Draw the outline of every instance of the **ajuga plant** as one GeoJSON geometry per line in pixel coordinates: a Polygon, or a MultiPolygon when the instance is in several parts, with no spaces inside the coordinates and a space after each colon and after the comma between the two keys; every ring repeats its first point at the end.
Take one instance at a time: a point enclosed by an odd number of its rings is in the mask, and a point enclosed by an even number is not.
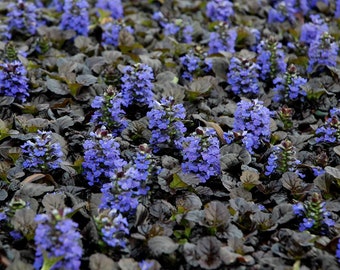
{"type": "Polygon", "coordinates": [[[122,1],[120,0],[98,0],[95,7],[103,10],[108,11],[111,13],[111,17],[114,19],[119,19],[123,18],[124,14],[124,10],[123,8],[122,1]]]}
{"type": "MultiPolygon", "coordinates": [[[[199,76],[210,71],[211,70],[211,66],[212,62],[207,59],[203,59],[199,57],[203,55],[197,53],[192,50],[191,50],[186,54],[184,55],[179,58],[182,68],[182,78],[189,81],[192,81],[195,76],[199,76]]],[[[204,53],[203,56],[205,56],[204,53]]]]}
{"type": "Polygon", "coordinates": [[[273,79],[277,76],[278,73],[286,72],[286,64],[284,60],[285,57],[284,52],[282,49],[282,44],[276,41],[272,36],[271,38],[261,41],[257,48],[258,57],[257,58],[257,63],[260,67],[260,77],[262,80],[273,79]]]}
{"type": "Polygon", "coordinates": [[[330,117],[326,118],[326,120],[324,124],[315,131],[316,136],[316,142],[319,143],[321,142],[326,143],[339,143],[340,141],[340,109],[338,108],[334,108],[330,110],[330,117]]]}
{"type": "Polygon", "coordinates": [[[317,14],[315,15],[310,15],[311,22],[305,23],[301,26],[300,42],[310,45],[318,36],[325,32],[328,32],[328,26],[320,16],[321,15],[317,14]]]}
{"type": "Polygon", "coordinates": [[[20,0],[16,2],[9,3],[7,7],[8,10],[7,17],[8,30],[7,37],[11,38],[14,31],[28,35],[34,35],[39,24],[37,18],[38,10],[35,4],[27,1],[20,0]]]}
{"type": "Polygon", "coordinates": [[[283,140],[280,144],[273,147],[271,153],[268,158],[268,163],[266,167],[265,175],[270,176],[268,175],[278,174],[282,175],[284,173],[289,171],[294,172],[300,175],[297,167],[302,162],[296,158],[296,151],[291,141],[287,140],[283,140]]]}
{"type": "Polygon", "coordinates": [[[283,125],[283,130],[290,130],[293,126],[293,121],[292,116],[293,118],[294,111],[291,107],[290,109],[285,103],[281,108],[278,109],[277,113],[280,120],[282,121],[283,125]]]}
{"type": "Polygon", "coordinates": [[[124,29],[128,32],[132,34],[133,34],[134,30],[129,26],[125,26],[123,22],[121,21],[110,21],[101,26],[103,30],[102,37],[102,44],[105,45],[111,45],[115,47],[119,46],[119,38],[120,32],[124,29]]]}
{"type": "Polygon", "coordinates": [[[133,104],[136,105],[152,107],[153,103],[153,85],[152,81],[154,78],[154,76],[152,68],[145,64],[138,63],[132,66],[126,66],[123,70],[123,75],[121,78],[121,91],[123,99],[123,105],[128,106],[133,104]]]}
{"type": "Polygon", "coordinates": [[[218,176],[220,173],[220,156],[219,141],[216,134],[215,130],[211,128],[206,128],[198,127],[190,136],[186,137],[181,141],[182,145],[182,157],[183,155],[182,169],[184,173],[193,173],[197,175],[200,179],[202,184],[204,183],[214,176],[218,176]]]}
{"type": "Polygon", "coordinates": [[[233,3],[227,0],[209,0],[206,6],[206,14],[208,18],[212,21],[219,21],[228,22],[230,17],[234,14],[233,5],[233,3]]]}
{"type": "Polygon", "coordinates": [[[161,11],[158,11],[153,14],[152,18],[159,23],[159,24],[163,30],[163,34],[166,36],[175,36],[179,42],[190,43],[192,42],[192,35],[194,31],[194,30],[190,22],[185,21],[181,19],[177,19],[171,20],[165,17],[161,11]]]}
{"type": "Polygon", "coordinates": [[[103,185],[101,191],[103,194],[100,209],[117,209],[121,213],[131,213],[137,208],[140,197],[146,195],[149,189],[147,183],[151,168],[151,159],[150,148],[143,146],[141,146],[134,159],[126,166],[125,166],[123,171],[114,173],[110,180],[110,182],[103,185]]]}
{"type": "Polygon", "coordinates": [[[104,247],[107,245],[113,247],[118,247],[125,248],[127,241],[125,235],[129,234],[129,231],[127,218],[122,215],[117,209],[113,208],[114,209],[105,209],[100,210],[98,215],[94,219],[101,239],[98,244],[104,247]]]}
{"type": "Polygon", "coordinates": [[[19,61],[15,60],[11,62],[0,63],[0,96],[7,96],[14,97],[17,101],[21,102],[25,102],[27,97],[29,97],[29,91],[28,79],[26,76],[27,72],[25,66],[19,61]]]}
{"type": "Polygon", "coordinates": [[[63,11],[63,7],[64,1],[58,0],[53,0],[51,1],[50,2],[49,7],[52,8],[54,8],[57,12],[61,12],[63,11]]]}
{"type": "Polygon", "coordinates": [[[251,95],[249,96],[257,95],[259,91],[259,83],[258,79],[259,75],[259,66],[255,63],[250,60],[246,59],[240,59],[236,57],[232,57],[230,61],[229,67],[229,71],[227,74],[227,81],[231,87],[231,89],[235,95],[251,95]]]}
{"type": "Polygon", "coordinates": [[[38,214],[35,219],[38,224],[35,233],[35,237],[34,237],[36,248],[34,267],[36,269],[50,270],[63,269],[75,270],[80,269],[80,261],[83,251],[80,244],[81,236],[77,230],[78,224],[73,221],[68,216],[73,210],[69,208],[64,208],[60,209],[55,209],[46,214],[38,214]]]}
{"type": "Polygon", "coordinates": [[[61,146],[58,142],[52,142],[52,131],[42,131],[38,130],[36,136],[31,140],[26,141],[21,147],[23,155],[24,160],[22,164],[24,168],[32,171],[39,172],[47,172],[59,168],[62,161],[63,154],[61,146]]]}
{"type": "Polygon", "coordinates": [[[334,5],[336,5],[334,14],[334,18],[339,19],[340,15],[340,0],[336,0],[336,4],[334,5]]]}
{"type": "Polygon", "coordinates": [[[154,108],[147,113],[147,116],[149,120],[149,128],[151,129],[152,135],[150,140],[150,144],[153,148],[154,152],[158,152],[163,147],[181,149],[181,140],[183,139],[186,128],[182,122],[186,116],[186,112],[184,106],[181,104],[175,104],[175,101],[173,97],[161,98],[160,104],[155,101],[154,108]]]}
{"type": "Polygon", "coordinates": [[[96,96],[92,102],[91,107],[95,109],[95,111],[91,118],[92,123],[97,126],[105,126],[109,132],[110,132],[115,136],[119,135],[122,130],[127,127],[127,121],[124,117],[125,113],[124,109],[121,107],[123,102],[121,93],[119,93],[110,85],[101,96],[96,96]]]}
{"type": "Polygon", "coordinates": [[[228,24],[224,23],[225,22],[221,22],[216,25],[215,25],[214,29],[215,31],[210,33],[209,44],[208,43],[209,48],[208,53],[211,54],[222,52],[222,51],[227,52],[234,53],[235,51],[235,44],[237,36],[237,31],[234,29],[228,27],[228,24]]]}
{"type": "Polygon", "coordinates": [[[112,134],[103,126],[94,132],[90,133],[91,139],[86,140],[83,145],[84,149],[84,160],[82,164],[83,170],[84,175],[87,180],[89,185],[92,186],[97,183],[101,185],[101,184],[109,182],[112,177],[118,173],[120,173],[123,171],[123,167],[126,165],[126,161],[123,160],[120,155],[119,143],[115,140],[112,134]]]}
{"type": "Polygon", "coordinates": [[[327,66],[336,67],[336,60],[339,48],[338,44],[332,36],[328,32],[324,32],[317,37],[311,44],[308,51],[309,62],[308,65],[307,72],[310,73],[318,66],[327,66]]]}
{"type": "Polygon", "coordinates": [[[263,142],[269,142],[270,137],[271,133],[270,128],[270,121],[271,111],[263,105],[263,102],[257,99],[249,101],[243,100],[237,103],[237,107],[234,114],[235,115],[233,127],[233,132],[242,138],[242,141],[245,147],[250,153],[254,153],[254,150],[259,148],[263,142]]]}
{"type": "Polygon", "coordinates": [[[76,33],[80,35],[87,36],[88,34],[88,28],[90,23],[89,19],[89,15],[88,11],[89,7],[87,0],[64,0],[63,12],[60,25],[61,29],[66,30],[70,29],[76,31],[76,33]]]}
{"type": "Polygon", "coordinates": [[[334,226],[335,222],[331,217],[331,213],[325,209],[325,203],[322,199],[321,195],[318,193],[313,193],[310,199],[302,203],[302,202],[293,205],[293,210],[295,215],[301,219],[303,219],[299,226],[299,231],[303,231],[307,230],[313,233],[324,235],[329,233],[329,227],[334,226]]]}
{"type": "Polygon", "coordinates": [[[273,23],[277,22],[281,23],[287,21],[291,21],[295,19],[294,13],[295,15],[296,11],[296,10],[293,5],[292,1],[286,1],[280,1],[275,4],[274,7],[269,10],[268,17],[268,23],[273,23]]]}
{"type": "Polygon", "coordinates": [[[275,86],[273,89],[274,94],[273,101],[275,102],[279,102],[283,101],[287,104],[297,101],[303,102],[307,94],[305,90],[301,87],[307,83],[307,79],[304,78],[298,75],[295,65],[291,64],[288,68],[286,72],[282,74],[282,73],[277,76],[273,81],[275,86]]]}

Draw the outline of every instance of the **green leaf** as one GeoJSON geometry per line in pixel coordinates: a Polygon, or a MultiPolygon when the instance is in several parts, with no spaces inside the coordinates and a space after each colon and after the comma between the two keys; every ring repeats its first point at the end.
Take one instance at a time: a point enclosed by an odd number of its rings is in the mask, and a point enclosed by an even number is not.
{"type": "Polygon", "coordinates": [[[173,179],[170,184],[170,188],[175,189],[187,188],[188,186],[187,184],[182,181],[178,174],[174,173],[176,174],[173,174],[173,179]]]}

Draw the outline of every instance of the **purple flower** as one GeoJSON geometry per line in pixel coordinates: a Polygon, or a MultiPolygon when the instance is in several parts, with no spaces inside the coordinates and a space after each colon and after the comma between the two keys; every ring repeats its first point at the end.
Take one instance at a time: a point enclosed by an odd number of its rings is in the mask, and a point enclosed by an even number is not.
{"type": "Polygon", "coordinates": [[[180,142],[184,135],[186,129],[182,121],[185,119],[186,114],[184,106],[181,104],[175,104],[173,97],[163,98],[162,99],[159,104],[155,105],[153,109],[146,114],[149,119],[149,128],[151,129],[152,135],[150,140],[150,144],[154,147],[154,151],[156,152],[163,146],[175,146],[176,148],[180,147],[180,142]]]}
{"type": "Polygon", "coordinates": [[[338,263],[340,263],[340,240],[339,238],[337,245],[337,247],[335,256],[337,259],[338,263]]]}
{"type": "Polygon", "coordinates": [[[99,126],[104,126],[115,136],[119,135],[122,130],[127,127],[127,122],[124,118],[125,112],[122,106],[123,101],[121,93],[117,93],[110,85],[105,92],[103,96],[96,96],[92,102],[91,107],[96,109],[93,115],[92,114],[91,122],[99,126]]]}
{"type": "Polygon", "coordinates": [[[77,32],[77,34],[85,36],[89,35],[88,34],[88,28],[90,23],[89,19],[89,15],[88,11],[89,7],[87,0],[64,0],[63,13],[61,18],[61,22],[60,26],[62,30],[66,30],[71,29],[77,32]]]}
{"type": "Polygon", "coordinates": [[[91,133],[92,139],[85,141],[83,145],[84,149],[84,161],[82,164],[84,174],[87,180],[89,185],[92,186],[96,183],[104,183],[109,181],[116,173],[120,173],[123,169],[126,163],[120,156],[119,143],[115,141],[112,135],[107,132],[103,127],[94,133],[91,133]]]}
{"type": "Polygon", "coordinates": [[[324,32],[324,33],[318,36],[315,41],[312,42],[308,51],[309,62],[308,65],[307,72],[310,73],[318,66],[326,66],[336,67],[336,60],[339,48],[337,43],[334,39],[328,32],[324,32]]]}
{"type": "Polygon", "coordinates": [[[124,14],[123,14],[124,12],[122,2],[121,0],[98,0],[96,4],[96,8],[97,8],[110,11],[111,13],[111,17],[115,19],[119,19],[123,18],[124,14]]]}
{"type": "Polygon", "coordinates": [[[207,4],[206,8],[206,12],[207,18],[208,16],[211,21],[220,21],[227,22],[229,21],[229,17],[233,15],[234,14],[233,7],[233,3],[227,0],[210,0],[207,4]]]}
{"type": "Polygon", "coordinates": [[[302,221],[299,226],[299,230],[302,231],[308,230],[314,233],[322,234],[323,235],[328,233],[329,227],[333,227],[335,225],[335,221],[331,217],[331,213],[325,209],[325,202],[322,201],[321,195],[317,193],[313,193],[311,198],[303,203],[299,202],[298,204],[293,205],[294,214],[298,216],[302,221]]]}
{"type": "Polygon", "coordinates": [[[338,19],[340,16],[340,0],[336,0],[336,6],[334,16],[334,18],[338,19]]]}
{"type": "Polygon", "coordinates": [[[334,108],[330,110],[330,117],[326,118],[326,120],[324,124],[315,131],[315,133],[317,136],[316,141],[317,143],[321,142],[330,143],[340,142],[340,109],[336,108],[334,108]]]}
{"type": "Polygon", "coordinates": [[[117,21],[113,22],[109,22],[103,25],[102,42],[103,45],[111,45],[115,47],[117,47],[119,44],[119,36],[121,31],[124,30],[132,34],[133,34],[134,30],[129,26],[123,26],[125,25],[117,21]]]}
{"type": "Polygon", "coordinates": [[[271,134],[270,127],[270,118],[271,114],[270,110],[263,106],[263,102],[256,99],[251,101],[241,100],[239,103],[238,101],[236,110],[234,114],[235,116],[233,128],[233,132],[241,134],[243,136],[242,141],[248,151],[251,153],[260,146],[262,141],[268,142],[271,134]]]}
{"type": "Polygon", "coordinates": [[[138,205],[138,199],[142,196],[146,195],[149,189],[146,185],[149,177],[149,171],[151,164],[150,158],[150,154],[143,152],[139,152],[136,156],[132,163],[125,167],[123,172],[116,172],[111,178],[111,182],[103,185],[101,191],[103,194],[100,209],[117,209],[121,213],[128,213],[135,210],[138,205]]]}
{"type": "Polygon", "coordinates": [[[276,42],[273,38],[269,38],[271,39],[261,41],[257,48],[258,55],[257,59],[257,63],[260,67],[260,72],[261,70],[260,76],[262,80],[266,80],[270,78],[275,78],[277,74],[281,72],[281,73],[286,71],[286,64],[284,61],[285,56],[282,47],[282,43],[276,42]]]}
{"type": "Polygon", "coordinates": [[[34,266],[35,269],[41,269],[42,265],[49,259],[60,257],[60,260],[50,268],[51,270],[64,269],[76,270],[80,268],[80,260],[83,252],[80,243],[81,235],[77,230],[78,224],[74,222],[66,215],[72,211],[72,210],[68,208],[58,210],[54,210],[50,213],[37,215],[35,220],[38,224],[36,229],[34,238],[36,247],[36,252],[34,266]]]}
{"type": "Polygon", "coordinates": [[[227,75],[227,82],[231,85],[231,89],[235,95],[245,94],[243,95],[257,95],[259,91],[259,83],[258,79],[259,75],[259,67],[257,64],[245,59],[243,60],[236,57],[232,57],[231,61],[230,59],[229,71],[227,75]]]}
{"type": "Polygon", "coordinates": [[[120,213],[115,209],[110,210],[102,210],[99,214],[95,219],[96,224],[103,241],[109,246],[114,247],[122,247],[122,248],[126,247],[126,241],[125,235],[129,234],[128,223],[127,219],[120,213]]]}
{"type": "Polygon", "coordinates": [[[182,145],[182,157],[183,155],[182,169],[184,173],[194,173],[201,179],[201,183],[204,183],[212,177],[220,175],[220,156],[219,141],[216,135],[215,130],[207,128],[205,129],[201,128],[197,128],[195,132],[191,134],[191,136],[185,138],[181,141],[182,145]]]}
{"type": "Polygon", "coordinates": [[[153,268],[154,266],[154,262],[152,261],[142,261],[138,263],[138,265],[140,269],[141,270],[146,270],[155,269],[153,268]]]}
{"type": "Polygon", "coordinates": [[[62,161],[63,154],[61,146],[58,142],[52,142],[52,131],[42,131],[38,130],[38,133],[34,140],[29,140],[21,146],[23,154],[24,160],[22,165],[26,169],[33,171],[42,171],[44,172],[59,168],[62,161]]]}
{"type": "Polygon", "coordinates": [[[183,70],[182,78],[192,82],[193,76],[192,74],[199,68],[201,60],[198,56],[194,55],[195,54],[191,51],[185,55],[181,57],[180,56],[180,61],[184,71],[183,70]]]}
{"type": "Polygon", "coordinates": [[[297,11],[294,7],[292,1],[286,1],[281,1],[276,4],[274,8],[270,9],[268,16],[268,21],[269,23],[273,23],[277,22],[281,23],[287,20],[294,21],[294,15],[297,11]]]}
{"type": "Polygon", "coordinates": [[[150,107],[153,105],[153,91],[152,93],[153,87],[152,81],[154,78],[154,76],[152,68],[145,64],[137,64],[133,66],[126,66],[123,71],[123,75],[121,79],[122,84],[121,85],[122,94],[123,100],[123,106],[128,106],[132,104],[137,104],[142,106],[146,105],[150,107]]]}
{"type": "Polygon", "coordinates": [[[39,24],[37,20],[37,16],[38,12],[37,8],[34,3],[27,2],[20,0],[16,3],[12,3],[8,4],[8,11],[7,15],[8,21],[8,31],[10,32],[8,35],[10,38],[13,31],[18,31],[25,34],[30,35],[34,35],[39,24]]]}
{"type": "Polygon", "coordinates": [[[15,60],[15,61],[0,64],[0,95],[14,97],[21,102],[25,102],[27,97],[29,97],[29,91],[28,79],[26,76],[27,71],[23,65],[20,61],[15,60]]]}
{"type": "Polygon", "coordinates": [[[209,49],[208,54],[212,54],[221,52],[222,51],[233,53],[235,52],[235,44],[237,36],[237,31],[234,29],[228,29],[228,26],[225,24],[220,24],[216,26],[216,32],[212,32],[210,33],[209,44],[209,49]]]}
{"type": "Polygon", "coordinates": [[[320,16],[319,14],[315,15],[310,15],[311,22],[307,23],[304,23],[301,28],[300,42],[302,42],[308,45],[309,45],[317,39],[317,37],[323,33],[328,31],[328,26],[320,16]]]}
{"type": "Polygon", "coordinates": [[[291,65],[285,73],[278,75],[278,77],[273,80],[275,86],[273,90],[274,94],[273,101],[278,102],[283,101],[287,103],[298,100],[302,102],[304,101],[304,98],[307,94],[305,90],[301,87],[307,83],[307,79],[301,77],[297,75],[296,68],[294,65],[291,65]]]}

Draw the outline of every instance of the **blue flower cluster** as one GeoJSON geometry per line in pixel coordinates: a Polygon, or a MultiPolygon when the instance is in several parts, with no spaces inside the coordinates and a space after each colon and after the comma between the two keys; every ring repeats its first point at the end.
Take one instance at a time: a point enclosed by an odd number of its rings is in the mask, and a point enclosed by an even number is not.
{"type": "Polygon", "coordinates": [[[52,142],[52,131],[42,131],[38,130],[38,133],[34,140],[29,140],[22,145],[21,147],[24,159],[22,164],[24,168],[33,171],[42,171],[44,172],[59,168],[62,161],[63,154],[61,146],[58,142],[52,142]]]}
{"type": "Polygon", "coordinates": [[[141,106],[146,105],[152,108],[153,102],[153,85],[152,81],[154,78],[154,76],[152,68],[145,64],[139,63],[133,66],[126,66],[123,70],[123,75],[121,79],[122,84],[121,85],[121,90],[124,103],[122,105],[127,106],[134,104],[141,105],[141,106]]]}
{"type": "Polygon", "coordinates": [[[123,29],[132,34],[133,34],[134,30],[129,26],[125,26],[119,21],[111,21],[107,23],[105,23],[102,27],[103,31],[102,36],[102,44],[105,45],[111,45],[117,47],[119,44],[119,37],[120,33],[123,29]]]}
{"type": "Polygon", "coordinates": [[[234,53],[235,51],[235,46],[237,35],[237,31],[234,29],[229,29],[228,25],[225,23],[219,23],[219,24],[215,26],[215,32],[210,33],[208,54],[212,54],[221,52],[225,52],[234,53]]]}
{"type": "Polygon", "coordinates": [[[64,0],[63,13],[61,19],[61,23],[60,25],[61,29],[65,30],[69,30],[70,29],[75,31],[80,35],[87,36],[88,34],[88,28],[90,23],[89,19],[89,15],[88,11],[89,7],[87,0],[64,0]]]}
{"type": "Polygon", "coordinates": [[[316,67],[321,65],[335,67],[336,65],[336,60],[339,48],[338,44],[332,36],[328,32],[324,32],[324,33],[318,36],[315,41],[312,42],[309,48],[308,53],[309,61],[308,65],[307,72],[311,73],[316,67]]]}
{"type": "Polygon", "coordinates": [[[8,11],[7,16],[8,20],[7,24],[8,28],[8,33],[6,34],[9,39],[11,38],[13,31],[17,31],[24,34],[29,35],[34,35],[39,24],[37,17],[38,10],[35,4],[27,1],[20,0],[16,3],[12,3],[8,4],[8,11]]]}
{"type": "Polygon", "coordinates": [[[182,141],[182,157],[183,155],[182,169],[184,173],[193,173],[197,175],[200,179],[202,184],[204,183],[214,176],[218,176],[220,173],[220,156],[219,141],[217,137],[214,129],[210,128],[197,128],[195,132],[190,135],[192,136],[185,137],[182,141]]]}
{"type": "Polygon", "coordinates": [[[195,53],[191,50],[188,53],[181,57],[180,58],[180,62],[182,66],[183,71],[182,74],[182,78],[189,81],[193,81],[194,75],[198,76],[202,74],[204,72],[208,72],[210,71],[212,67],[212,63],[209,59],[205,59],[203,60],[195,53]]]}
{"type": "Polygon", "coordinates": [[[124,118],[125,112],[122,107],[123,102],[121,93],[117,93],[113,87],[109,86],[102,96],[96,96],[92,102],[90,106],[96,110],[92,116],[91,121],[94,125],[104,126],[115,136],[119,135],[122,130],[127,127],[127,122],[124,118]]]}
{"type": "Polygon", "coordinates": [[[320,16],[319,14],[315,15],[310,15],[311,22],[307,23],[304,23],[301,28],[300,41],[301,42],[306,44],[309,45],[316,40],[318,36],[325,32],[328,32],[328,26],[320,16]]]}
{"type": "Polygon", "coordinates": [[[184,106],[181,104],[175,104],[174,97],[170,97],[166,98],[162,98],[159,104],[155,104],[153,109],[146,114],[149,119],[149,128],[151,129],[152,135],[150,140],[150,144],[154,147],[154,151],[156,152],[164,146],[175,146],[176,148],[180,148],[181,144],[180,142],[184,136],[186,129],[182,121],[186,116],[186,112],[184,106]]]}
{"type": "Polygon", "coordinates": [[[115,209],[122,213],[128,213],[135,210],[138,205],[138,200],[140,196],[146,195],[149,189],[146,185],[149,177],[149,171],[151,163],[150,154],[143,151],[137,153],[136,157],[133,162],[130,166],[126,166],[125,170],[120,172],[116,172],[111,178],[111,182],[103,185],[101,191],[103,194],[100,209],[115,209]]]}
{"type": "Polygon", "coordinates": [[[336,6],[334,16],[334,18],[338,19],[340,16],[340,0],[336,0],[336,5],[335,3],[336,6]]]}
{"type": "Polygon", "coordinates": [[[242,141],[246,149],[251,153],[260,146],[262,141],[269,142],[270,137],[271,133],[270,126],[270,121],[271,111],[263,105],[263,102],[256,99],[250,101],[242,100],[237,103],[237,107],[234,114],[235,115],[233,127],[233,132],[239,134],[243,137],[242,141]]]}
{"type": "Polygon", "coordinates": [[[16,60],[12,62],[0,63],[0,95],[14,97],[21,102],[25,102],[27,97],[29,97],[29,93],[28,91],[29,87],[28,83],[28,79],[26,76],[27,72],[26,69],[20,61],[16,60]]]}
{"type": "Polygon", "coordinates": [[[99,215],[95,219],[96,226],[99,231],[103,241],[109,246],[113,247],[117,247],[126,248],[126,242],[125,235],[129,234],[128,223],[127,219],[120,214],[117,209],[108,210],[100,211],[99,215]]]}
{"type": "Polygon", "coordinates": [[[330,117],[326,119],[325,124],[318,128],[317,129],[315,133],[317,137],[316,140],[317,143],[322,142],[329,143],[333,143],[340,142],[340,109],[338,108],[334,108],[330,110],[330,117]]]}
{"type": "Polygon", "coordinates": [[[263,81],[270,78],[273,79],[277,76],[278,73],[282,73],[286,71],[286,64],[284,60],[285,57],[284,52],[282,49],[282,44],[278,42],[273,38],[269,38],[269,39],[261,41],[257,48],[258,57],[257,58],[257,63],[260,67],[261,72],[260,76],[263,81]]]}
{"type": "Polygon", "coordinates": [[[277,22],[281,23],[287,20],[287,19],[290,21],[294,20],[294,15],[296,12],[296,10],[293,5],[292,1],[286,1],[281,1],[276,3],[274,7],[275,8],[270,9],[269,13],[268,14],[268,23],[273,23],[277,22]]]}
{"type": "Polygon", "coordinates": [[[284,101],[284,102],[288,103],[292,101],[299,101],[303,102],[305,97],[307,94],[305,90],[300,87],[307,83],[307,79],[301,77],[297,75],[297,69],[293,64],[288,67],[288,71],[283,74],[278,75],[278,77],[273,80],[275,86],[273,90],[274,94],[273,100],[276,102],[284,101]]]}
{"type": "Polygon", "coordinates": [[[268,158],[268,163],[266,167],[265,175],[269,176],[273,174],[273,173],[277,173],[282,174],[288,171],[295,172],[299,175],[300,175],[299,171],[297,170],[297,166],[302,163],[301,162],[298,158],[297,160],[295,147],[293,145],[289,140],[283,140],[280,145],[275,146],[272,148],[272,152],[268,158]]]}
{"type": "Polygon", "coordinates": [[[252,94],[257,95],[259,91],[259,83],[258,79],[259,75],[259,66],[255,63],[249,60],[245,59],[240,59],[236,57],[232,57],[230,61],[229,67],[229,71],[227,74],[227,82],[231,85],[231,89],[235,95],[243,94],[247,95],[252,94]]]}
{"type": "Polygon", "coordinates": [[[83,252],[80,243],[81,235],[77,230],[78,224],[74,222],[66,216],[73,210],[69,208],[63,208],[65,209],[53,210],[48,214],[38,214],[35,219],[38,225],[35,231],[35,237],[34,237],[36,248],[36,252],[34,266],[35,269],[48,269],[54,270],[59,269],[64,269],[75,270],[80,269],[80,260],[83,252]],[[46,268],[55,260],[56,262],[52,267],[46,268]]]}
{"type": "Polygon", "coordinates": [[[96,7],[97,8],[104,10],[110,11],[111,13],[111,17],[114,19],[119,19],[123,18],[124,14],[124,10],[123,8],[122,1],[120,0],[97,0],[96,7]]]}
{"type": "Polygon", "coordinates": [[[208,18],[212,21],[219,21],[228,22],[230,17],[234,14],[233,5],[233,3],[227,0],[211,0],[207,3],[206,8],[206,14],[208,18]]]}
{"type": "Polygon", "coordinates": [[[303,219],[299,226],[299,230],[302,231],[308,230],[314,233],[323,234],[327,234],[329,227],[334,226],[335,222],[331,217],[331,213],[325,209],[325,202],[322,201],[321,195],[317,193],[313,193],[310,201],[306,201],[303,203],[299,202],[299,203],[293,205],[293,210],[294,214],[303,219]]]}
{"type": "Polygon", "coordinates": [[[103,127],[94,132],[90,134],[92,139],[87,140],[83,143],[84,151],[84,160],[82,164],[83,170],[84,175],[87,180],[89,185],[92,186],[97,183],[103,183],[107,182],[117,173],[121,173],[126,163],[120,156],[119,143],[115,141],[112,135],[103,127]]]}
{"type": "Polygon", "coordinates": [[[173,36],[177,35],[178,40],[183,42],[186,43],[191,43],[192,41],[192,35],[194,30],[192,26],[189,22],[184,21],[180,19],[173,20],[169,20],[169,19],[165,17],[161,11],[160,11],[153,13],[152,19],[153,19],[158,22],[161,27],[162,27],[164,35],[167,36],[173,36]]]}

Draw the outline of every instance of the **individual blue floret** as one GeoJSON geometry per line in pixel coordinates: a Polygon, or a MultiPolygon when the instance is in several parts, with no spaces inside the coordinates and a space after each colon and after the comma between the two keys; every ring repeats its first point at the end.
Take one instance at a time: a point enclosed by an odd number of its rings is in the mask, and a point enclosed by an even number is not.
{"type": "Polygon", "coordinates": [[[209,0],[206,6],[206,14],[208,18],[212,21],[219,21],[228,22],[230,17],[234,14],[233,5],[233,3],[227,0],[209,0]]]}

